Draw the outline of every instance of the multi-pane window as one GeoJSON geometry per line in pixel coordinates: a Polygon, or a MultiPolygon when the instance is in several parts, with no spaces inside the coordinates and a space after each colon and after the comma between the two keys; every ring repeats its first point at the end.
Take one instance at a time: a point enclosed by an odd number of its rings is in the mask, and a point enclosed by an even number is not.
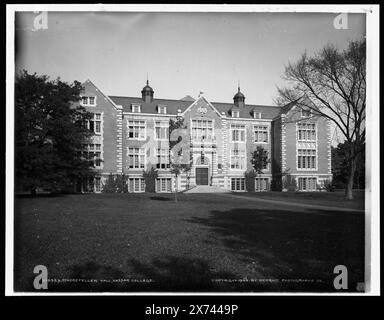
{"type": "Polygon", "coordinates": [[[95,177],[95,192],[101,192],[101,178],[99,177],[95,177]]]}
{"type": "Polygon", "coordinates": [[[145,192],[145,180],[142,178],[129,178],[129,192],[145,192]]]}
{"type": "Polygon", "coordinates": [[[136,105],[132,104],[131,107],[131,111],[134,113],[140,113],[141,111],[141,107],[140,105],[136,105]]]}
{"type": "Polygon", "coordinates": [[[237,149],[233,149],[231,150],[230,159],[230,165],[231,169],[238,169],[242,170],[246,169],[246,163],[245,154],[245,150],[237,149]]]}
{"type": "Polygon", "coordinates": [[[231,127],[231,141],[234,142],[245,142],[245,126],[243,125],[236,125],[232,124],[231,127]]]}
{"type": "Polygon", "coordinates": [[[92,177],[87,177],[83,179],[82,186],[82,192],[86,192],[85,193],[89,192],[93,192],[94,190],[94,178],[92,177]]]}
{"type": "Polygon", "coordinates": [[[297,164],[298,169],[316,169],[316,150],[314,149],[298,149],[298,153],[297,164]]]}
{"type": "Polygon", "coordinates": [[[313,123],[297,123],[297,132],[298,136],[297,137],[298,141],[316,141],[316,125],[313,123]]]}
{"type": "Polygon", "coordinates": [[[169,132],[169,126],[168,122],[164,122],[156,121],[155,124],[155,139],[160,140],[168,140],[169,132]]]}
{"type": "Polygon", "coordinates": [[[313,191],[317,190],[317,178],[313,177],[299,177],[298,180],[298,184],[299,190],[304,191],[313,191]]]}
{"type": "Polygon", "coordinates": [[[87,146],[86,144],[83,153],[83,157],[87,160],[89,161],[89,165],[92,167],[100,168],[101,166],[102,161],[101,158],[101,144],[88,144],[87,146]]]}
{"type": "Polygon", "coordinates": [[[266,143],[268,142],[268,126],[254,126],[254,128],[255,142],[259,142],[266,143]]]}
{"type": "Polygon", "coordinates": [[[146,122],[143,120],[129,120],[128,123],[128,138],[130,139],[145,140],[146,136],[146,122]]]}
{"type": "Polygon", "coordinates": [[[231,190],[234,191],[245,191],[245,178],[231,178],[231,190]]]}
{"type": "Polygon", "coordinates": [[[156,151],[157,162],[156,166],[158,169],[162,169],[169,168],[170,164],[169,163],[169,150],[167,149],[163,149],[157,148],[156,151]]]}
{"type": "Polygon", "coordinates": [[[158,105],[157,110],[159,114],[165,114],[167,113],[167,109],[166,106],[158,105]]]}
{"type": "Polygon", "coordinates": [[[156,191],[159,192],[170,192],[172,191],[171,182],[172,182],[171,178],[158,178],[156,181],[156,191]]]}
{"type": "Polygon", "coordinates": [[[102,188],[101,177],[87,177],[83,179],[82,180],[82,184],[81,182],[82,188],[82,189],[78,191],[81,191],[85,193],[96,192],[101,192],[102,188]]]}
{"type": "Polygon", "coordinates": [[[256,178],[255,181],[255,191],[268,191],[269,189],[269,179],[267,178],[256,178]]]}
{"type": "Polygon", "coordinates": [[[101,129],[102,117],[101,113],[92,113],[91,116],[90,120],[88,120],[86,121],[86,125],[88,129],[96,134],[101,134],[101,129]]]}
{"type": "Polygon", "coordinates": [[[128,167],[131,169],[144,169],[145,167],[145,149],[143,148],[128,148],[128,167]]]}
{"type": "Polygon", "coordinates": [[[198,120],[192,120],[192,137],[193,141],[211,141],[213,137],[213,122],[212,120],[204,119],[198,120]]]}
{"type": "Polygon", "coordinates": [[[89,96],[91,97],[86,96],[82,96],[84,97],[81,97],[81,101],[82,105],[87,106],[95,106],[96,104],[96,100],[94,96],[89,96]]]}
{"type": "Polygon", "coordinates": [[[259,112],[253,112],[253,117],[256,119],[261,119],[261,113],[259,112]]]}

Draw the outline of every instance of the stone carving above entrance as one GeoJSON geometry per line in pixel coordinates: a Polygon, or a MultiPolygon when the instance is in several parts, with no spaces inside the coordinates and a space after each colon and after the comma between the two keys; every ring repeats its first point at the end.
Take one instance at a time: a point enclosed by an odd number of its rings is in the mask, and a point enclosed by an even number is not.
{"type": "Polygon", "coordinates": [[[196,165],[209,165],[209,159],[205,156],[200,156],[196,161],[196,165]]]}

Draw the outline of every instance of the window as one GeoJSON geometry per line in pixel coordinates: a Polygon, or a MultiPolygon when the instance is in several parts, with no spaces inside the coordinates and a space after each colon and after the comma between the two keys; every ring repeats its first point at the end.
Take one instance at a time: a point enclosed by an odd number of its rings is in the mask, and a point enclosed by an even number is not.
{"type": "Polygon", "coordinates": [[[89,161],[89,166],[91,167],[100,168],[101,166],[102,161],[101,156],[101,144],[88,144],[87,146],[86,144],[83,153],[84,160],[85,159],[89,161]]]}
{"type": "Polygon", "coordinates": [[[246,166],[245,154],[245,150],[233,149],[231,150],[230,161],[230,165],[231,169],[245,170],[246,166]]]}
{"type": "Polygon", "coordinates": [[[142,178],[129,178],[129,183],[128,188],[129,186],[129,192],[145,192],[145,180],[142,178]]]}
{"type": "Polygon", "coordinates": [[[254,110],[253,115],[253,117],[256,119],[261,119],[261,113],[259,112],[255,112],[254,110]]]}
{"type": "Polygon", "coordinates": [[[317,178],[313,177],[300,177],[298,178],[299,186],[299,190],[302,191],[313,191],[317,190],[317,178]]]}
{"type": "Polygon", "coordinates": [[[298,141],[316,141],[316,125],[313,123],[297,123],[297,137],[298,141]]]}
{"type": "Polygon", "coordinates": [[[128,139],[134,139],[141,140],[145,140],[146,136],[146,122],[143,120],[129,120],[128,123],[128,139]]]}
{"type": "Polygon", "coordinates": [[[87,177],[83,179],[81,184],[82,186],[82,190],[78,190],[86,193],[98,192],[97,193],[101,192],[102,186],[101,181],[101,177],[94,177],[96,178],[91,177],[87,177]]]}
{"type": "Polygon", "coordinates": [[[197,142],[206,141],[212,141],[213,137],[213,121],[211,120],[204,119],[198,120],[192,120],[192,137],[193,141],[199,141],[197,142]]]}
{"type": "Polygon", "coordinates": [[[132,104],[131,107],[131,111],[134,113],[140,113],[141,111],[141,107],[140,105],[136,105],[132,104]]]}
{"type": "Polygon", "coordinates": [[[269,179],[267,178],[256,178],[255,181],[255,191],[268,191],[269,189],[269,179]]]}
{"type": "Polygon", "coordinates": [[[168,140],[169,132],[169,126],[168,122],[155,122],[155,139],[158,140],[168,140]]]}
{"type": "Polygon", "coordinates": [[[95,101],[96,103],[96,98],[93,96],[85,96],[81,97],[81,104],[85,106],[94,106],[96,105],[95,101]]]}
{"type": "Polygon", "coordinates": [[[102,118],[101,113],[92,113],[91,119],[86,122],[86,125],[88,129],[96,134],[101,134],[101,126],[102,118]]]}
{"type": "Polygon", "coordinates": [[[269,143],[268,142],[268,126],[254,126],[255,142],[269,143]]]}
{"type": "Polygon", "coordinates": [[[234,191],[245,191],[245,178],[231,178],[231,190],[234,191]]]}
{"type": "Polygon", "coordinates": [[[167,149],[158,149],[156,150],[157,162],[156,167],[159,169],[165,169],[170,167],[169,160],[169,150],[167,149]]]}
{"type": "Polygon", "coordinates": [[[239,111],[235,110],[232,110],[231,113],[232,117],[237,118],[239,118],[239,111]]]}
{"type": "Polygon", "coordinates": [[[101,192],[101,179],[100,177],[96,177],[95,180],[95,192],[101,192]]]}
{"type": "Polygon", "coordinates": [[[314,149],[298,149],[298,153],[297,166],[298,169],[316,169],[316,150],[314,149]]]}
{"type": "Polygon", "coordinates": [[[301,110],[301,117],[305,117],[306,118],[311,116],[311,111],[310,109],[304,110],[305,109],[301,110]]]}
{"type": "Polygon", "coordinates": [[[145,152],[144,148],[128,148],[128,167],[131,169],[145,169],[145,152]]]}
{"type": "Polygon", "coordinates": [[[172,183],[171,185],[172,179],[170,178],[158,178],[156,181],[156,191],[159,192],[171,192],[172,190],[172,183]]]}
{"type": "Polygon", "coordinates": [[[157,110],[159,114],[166,114],[167,112],[167,107],[162,105],[158,105],[157,110]]]}
{"type": "Polygon", "coordinates": [[[245,126],[243,125],[231,125],[231,141],[234,142],[245,142],[245,126]]]}

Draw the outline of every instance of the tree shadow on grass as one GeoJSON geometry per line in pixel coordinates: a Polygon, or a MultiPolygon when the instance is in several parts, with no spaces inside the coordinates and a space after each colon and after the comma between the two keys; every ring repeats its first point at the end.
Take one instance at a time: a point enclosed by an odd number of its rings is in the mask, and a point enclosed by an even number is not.
{"type": "Polygon", "coordinates": [[[185,257],[168,256],[166,257],[152,260],[150,264],[146,264],[135,259],[131,259],[130,263],[133,268],[134,273],[153,280],[151,284],[145,287],[137,288],[145,291],[170,292],[198,292],[221,291],[230,291],[233,286],[227,281],[231,279],[237,279],[238,277],[232,273],[213,269],[206,260],[195,257],[185,257]]]}
{"type": "MultiPolygon", "coordinates": [[[[51,198],[64,197],[72,194],[68,193],[39,193],[34,195],[30,194],[16,194],[14,195],[15,199],[29,199],[46,198],[51,198]]],[[[79,195],[81,195],[80,193],[79,195]]]]}
{"type": "Polygon", "coordinates": [[[267,278],[290,280],[280,285],[280,291],[334,291],[333,281],[336,276],[333,272],[335,265],[344,265],[348,268],[349,290],[356,291],[357,282],[364,282],[364,215],[337,211],[312,210],[301,212],[285,210],[244,209],[240,208],[227,211],[212,211],[209,217],[195,217],[188,219],[189,222],[196,223],[209,227],[213,234],[231,253],[236,255],[242,263],[252,265],[255,272],[262,274],[267,278]],[[301,280],[313,280],[313,282],[301,280]]]}
{"type": "Polygon", "coordinates": [[[172,199],[170,198],[157,196],[153,196],[149,198],[152,200],[165,201],[171,201],[172,199]]]}

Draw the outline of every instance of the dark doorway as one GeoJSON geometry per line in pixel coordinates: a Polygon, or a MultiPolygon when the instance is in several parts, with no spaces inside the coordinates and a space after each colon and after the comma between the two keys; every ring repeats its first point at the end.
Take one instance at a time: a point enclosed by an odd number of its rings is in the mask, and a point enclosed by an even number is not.
{"type": "Polygon", "coordinates": [[[208,185],[208,168],[196,168],[196,184],[199,185],[208,185]]]}

